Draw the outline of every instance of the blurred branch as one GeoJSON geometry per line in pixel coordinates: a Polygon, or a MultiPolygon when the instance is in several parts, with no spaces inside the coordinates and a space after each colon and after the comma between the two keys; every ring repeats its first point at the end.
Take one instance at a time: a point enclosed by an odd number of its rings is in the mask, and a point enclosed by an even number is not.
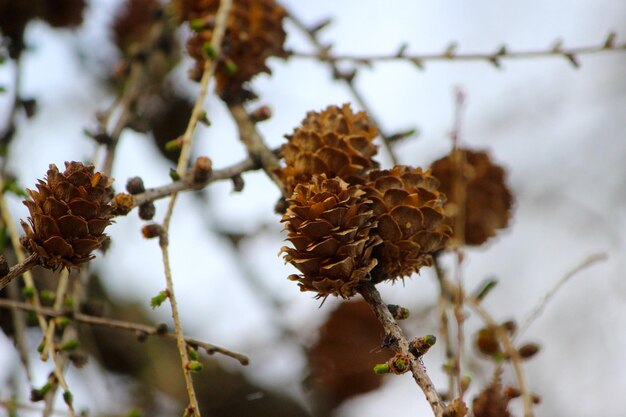
{"type": "Polygon", "coordinates": [[[406,54],[407,45],[402,45],[397,52],[386,54],[365,55],[361,56],[344,54],[332,54],[329,47],[321,47],[318,43],[318,51],[314,53],[292,51],[290,56],[320,60],[335,66],[340,62],[349,62],[355,65],[368,66],[381,62],[392,62],[403,61],[412,63],[423,71],[426,62],[457,62],[482,61],[490,64],[497,68],[501,67],[501,60],[513,60],[555,57],[565,58],[568,62],[576,68],[580,67],[579,56],[615,51],[626,51],[626,43],[616,43],[616,33],[610,32],[601,44],[587,46],[566,48],[562,46],[562,40],[557,40],[550,48],[521,51],[510,51],[506,45],[501,46],[493,53],[456,53],[457,46],[455,42],[450,43],[443,52],[431,54],[406,54]]]}
{"type": "Polygon", "coordinates": [[[446,279],[445,274],[439,262],[438,256],[434,256],[434,267],[440,290],[439,295],[438,307],[440,319],[439,330],[440,335],[443,340],[446,362],[444,366],[448,367],[446,374],[448,377],[448,396],[452,399],[455,384],[455,380],[458,374],[452,370],[456,369],[455,361],[455,352],[453,348],[450,334],[450,330],[448,314],[448,309],[451,309],[451,304],[455,293],[454,289],[446,279]]]}
{"type": "Polygon", "coordinates": [[[143,53],[134,58],[130,64],[130,69],[123,92],[116,105],[115,105],[100,117],[102,124],[107,125],[110,117],[117,109],[117,117],[107,138],[105,146],[106,148],[102,171],[106,176],[111,176],[112,168],[118,143],[123,130],[124,130],[133,117],[134,108],[139,97],[143,94],[143,90],[148,79],[147,68],[149,64],[148,60],[140,58],[140,56],[151,56],[151,51],[158,47],[166,26],[163,21],[159,21],[151,27],[147,43],[144,48],[143,53]]]}
{"type": "Polygon", "coordinates": [[[359,292],[370,306],[378,319],[385,329],[386,334],[386,338],[392,338],[395,342],[400,352],[408,357],[410,361],[412,375],[418,385],[424,393],[436,417],[443,417],[444,405],[423,365],[409,350],[409,343],[404,333],[397,323],[387,306],[382,300],[380,294],[373,284],[364,284],[359,291],[359,292]]]}
{"type": "Polygon", "coordinates": [[[520,355],[518,350],[514,347],[512,339],[507,332],[505,328],[497,323],[488,311],[481,306],[478,300],[473,297],[465,297],[466,302],[483,320],[486,324],[494,329],[498,338],[504,347],[504,351],[511,360],[523,401],[524,411],[524,417],[533,417],[533,413],[532,409],[533,403],[532,393],[528,389],[522,368],[520,355]]]}
{"type": "MultiPolygon", "coordinates": [[[[329,64],[335,79],[344,81],[353,96],[359,105],[367,114],[372,123],[376,126],[393,165],[397,165],[398,162],[392,148],[392,142],[403,134],[388,135],[383,131],[381,125],[374,115],[370,107],[366,102],[363,96],[354,84],[354,79],[358,71],[354,70],[349,72],[341,70],[338,65],[339,60],[330,54],[331,45],[324,45],[318,38],[318,32],[331,21],[328,21],[310,28],[290,11],[288,11],[289,18],[299,30],[301,30],[308,38],[318,52],[311,54],[291,52],[291,56],[314,58],[329,64]]],[[[415,129],[409,131],[415,134],[415,129]]]]}
{"type": "Polygon", "coordinates": [[[37,254],[33,253],[23,260],[12,267],[11,268],[8,274],[0,278],[0,290],[4,289],[7,285],[11,283],[13,279],[31,270],[37,264],[38,258],[37,254]]]}
{"type": "Polygon", "coordinates": [[[288,197],[283,184],[279,177],[275,171],[280,167],[276,154],[270,150],[256,128],[255,124],[242,104],[229,104],[228,108],[236,123],[239,131],[240,138],[246,147],[251,159],[259,164],[269,177],[274,181],[281,191],[282,196],[288,197]]]}
{"type": "Polygon", "coordinates": [[[547,304],[556,294],[560,288],[579,272],[596,263],[602,261],[609,259],[606,253],[598,253],[588,257],[575,267],[566,273],[544,296],[533,309],[523,322],[520,327],[515,336],[517,337],[528,329],[529,326],[535,321],[547,304]]]}
{"type": "MultiPolygon", "coordinates": [[[[157,336],[169,339],[176,340],[175,333],[163,331],[163,326],[158,325],[154,326],[102,317],[88,315],[81,313],[69,313],[70,318],[78,322],[89,325],[98,326],[136,332],[139,337],[144,336],[157,336]]],[[[189,337],[185,337],[184,340],[188,345],[202,348],[210,355],[217,353],[230,357],[238,361],[243,365],[248,365],[249,359],[246,355],[232,351],[226,348],[189,337]]],[[[69,316],[67,311],[56,311],[51,308],[41,307],[37,308],[26,303],[12,300],[0,299],[0,308],[13,308],[25,311],[28,311],[52,318],[69,316]]]]}

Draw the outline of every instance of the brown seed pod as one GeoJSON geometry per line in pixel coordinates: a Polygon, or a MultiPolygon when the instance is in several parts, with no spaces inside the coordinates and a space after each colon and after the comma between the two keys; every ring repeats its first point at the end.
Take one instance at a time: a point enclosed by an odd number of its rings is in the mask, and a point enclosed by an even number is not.
{"type": "MultiPolygon", "coordinates": [[[[286,57],[283,45],[286,35],[281,24],[287,12],[273,0],[235,0],[232,5],[227,19],[225,36],[221,47],[222,51],[215,74],[218,94],[228,103],[243,102],[256,96],[245,86],[258,73],[271,73],[265,61],[270,57],[286,57]]],[[[214,21],[219,5],[219,0],[175,0],[174,5],[180,21],[189,20],[195,32],[187,44],[188,53],[197,61],[191,72],[191,79],[200,80],[205,62],[212,52],[206,50],[213,36],[214,21]]]]}
{"type": "Polygon", "coordinates": [[[54,164],[50,165],[45,181],[39,180],[37,191],[26,190],[32,199],[23,201],[30,211],[29,225],[22,220],[21,223],[26,235],[23,240],[27,249],[38,254],[41,264],[46,267],[52,269],[77,267],[93,258],[92,252],[103,244],[108,237],[102,232],[111,223],[112,211],[111,201],[113,196],[112,180],[98,172],[94,172],[93,164],[86,166],[79,162],[65,162],[66,169],[62,174],[54,164]]]}
{"type": "Polygon", "coordinates": [[[488,327],[484,327],[479,330],[476,335],[475,342],[476,347],[482,354],[493,357],[498,356],[502,354],[502,350],[500,344],[498,340],[496,329],[490,326],[488,327]]]}
{"type": "Polygon", "coordinates": [[[419,169],[402,166],[397,166],[390,170],[374,171],[369,173],[368,181],[363,187],[366,198],[372,201],[372,208],[379,224],[373,232],[381,238],[383,243],[375,248],[373,256],[378,260],[378,265],[372,273],[376,282],[388,279],[392,280],[410,275],[424,266],[432,265],[432,254],[443,248],[451,234],[451,228],[447,225],[443,207],[445,196],[437,190],[438,182],[430,174],[419,169]]]}
{"type": "Polygon", "coordinates": [[[289,206],[281,221],[286,223],[285,228],[288,232],[288,239],[294,247],[283,247],[280,252],[285,254],[284,259],[298,269],[302,274],[292,275],[288,279],[298,281],[301,291],[316,291],[319,299],[332,295],[348,298],[354,295],[359,285],[370,280],[370,271],[376,266],[376,260],[372,258],[372,249],[380,243],[380,238],[370,235],[370,231],[376,224],[369,200],[362,198],[363,192],[356,187],[348,184],[339,178],[329,179],[324,174],[313,177],[311,183],[298,185],[292,197],[288,200],[289,206]]]}
{"type": "Polygon", "coordinates": [[[288,142],[282,146],[281,151],[287,167],[279,169],[278,173],[290,193],[298,183],[307,183],[313,175],[324,173],[330,177],[338,177],[351,184],[360,184],[364,182],[366,177],[366,172],[379,166],[378,162],[373,159],[379,148],[372,142],[377,134],[377,129],[364,112],[353,113],[349,104],[345,104],[341,107],[331,106],[320,112],[309,112],[306,117],[292,135],[287,136],[288,142]]]}
{"type": "MultiPolygon", "coordinates": [[[[465,205],[464,218],[464,243],[468,245],[480,245],[496,234],[496,230],[504,228],[508,225],[513,197],[505,182],[505,172],[503,168],[493,163],[486,152],[466,149],[459,149],[455,152],[434,162],[431,166],[432,175],[438,179],[441,184],[440,188],[448,198],[448,208],[451,213],[458,213],[465,205]],[[460,180],[466,188],[455,189],[455,183],[460,180]],[[460,166],[464,166],[463,173],[459,172],[460,166]],[[461,200],[466,200],[463,205],[461,200]]],[[[451,224],[455,225],[456,217],[453,217],[451,224]]]]}
{"type": "Polygon", "coordinates": [[[522,345],[518,350],[519,355],[523,359],[528,359],[534,356],[540,351],[540,347],[538,344],[534,343],[529,343],[522,345]]]}

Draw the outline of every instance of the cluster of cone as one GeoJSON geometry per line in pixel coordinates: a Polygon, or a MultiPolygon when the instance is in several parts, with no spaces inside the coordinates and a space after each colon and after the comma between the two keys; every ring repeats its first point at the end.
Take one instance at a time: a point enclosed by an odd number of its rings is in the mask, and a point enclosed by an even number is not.
{"type": "MultiPolygon", "coordinates": [[[[241,102],[255,97],[245,84],[259,73],[271,73],[265,62],[271,56],[286,57],[283,45],[286,35],[282,25],[282,21],[287,12],[272,0],[234,0],[227,18],[225,35],[221,47],[221,55],[215,74],[218,94],[227,102],[241,102]]],[[[195,65],[190,74],[192,79],[199,80],[203,72],[204,65],[210,53],[206,50],[213,36],[216,14],[220,4],[220,0],[175,0],[174,5],[179,21],[189,21],[194,32],[187,44],[187,50],[195,61],[195,65]]]]}
{"type": "MultiPolygon", "coordinates": [[[[281,149],[286,166],[277,172],[291,196],[282,219],[292,247],[286,246],[281,249],[285,259],[301,272],[288,278],[298,282],[301,291],[311,291],[324,298],[330,295],[350,298],[364,282],[376,283],[406,277],[433,263],[433,255],[445,248],[453,234],[454,218],[446,204],[446,191],[452,186],[446,182],[453,176],[436,178],[435,167],[439,172],[442,161],[435,164],[432,171],[398,165],[388,170],[381,170],[374,158],[378,147],[373,143],[377,130],[364,112],[355,113],[347,104],[341,107],[331,106],[321,112],[310,112],[281,149]]],[[[482,174],[472,178],[471,189],[479,198],[475,203],[468,197],[468,210],[478,205],[485,205],[504,212],[507,221],[511,198],[504,184],[501,168],[480,166],[477,170],[482,174]],[[502,186],[493,186],[494,180],[502,186]]],[[[472,229],[491,228],[481,234],[487,236],[495,235],[495,229],[507,224],[487,215],[485,224],[479,224],[481,216],[470,213],[467,218],[477,221],[467,223],[472,229]]],[[[485,158],[476,158],[485,165],[485,158]]]]}

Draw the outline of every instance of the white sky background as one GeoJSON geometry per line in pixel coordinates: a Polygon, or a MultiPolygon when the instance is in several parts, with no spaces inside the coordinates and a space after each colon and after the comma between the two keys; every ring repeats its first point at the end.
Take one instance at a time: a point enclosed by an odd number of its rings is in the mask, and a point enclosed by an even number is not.
{"type": "MultiPolygon", "coordinates": [[[[449,150],[448,134],[453,118],[452,88],[460,85],[468,96],[460,139],[469,146],[488,147],[495,158],[507,168],[516,203],[512,226],[484,249],[471,251],[463,274],[469,290],[487,277],[496,276],[501,282],[484,303],[497,319],[523,318],[562,275],[592,253],[606,252],[610,260],[585,270],[564,287],[522,339],[541,343],[542,352],[524,367],[531,388],[543,397],[537,416],[622,416],[626,403],[623,391],[626,386],[626,285],[623,280],[626,227],[626,137],[626,81],[623,76],[626,52],[579,57],[583,68],[576,70],[564,59],[505,60],[501,71],[483,63],[427,63],[425,72],[407,63],[385,63],[361,71],[356,82],[387,133],[418,126],[421,135],[396,146],[401,163],[425,166],[449,150]]],[[[273,207],[279,193],[262,173],[247,174],[245,191],[233,195],[230,183],[213,184],[208,191],[209,207],[190,195],[180,196],[171,231],[172,264],[184,327],[190,335],[250,354],[249,374],[268,385],[297,394],[304,360],[295,346],[276,343],[275,316],[246,281],[228,246],[208,230],[211,225],[242,232],[264,231],[245,242],[245,259],[265,286],[286,305],[281,319],[301,333],[303,341],[313,341],[315,328],[332,309],[334,299],[318,309],[319,302],[285,279],[293,271],[276,256],[283,239],[273,207]]],[[[459,41],[459,52],[493,52],[504,42],[510,50],[543,49],[561,37],[565,47],[600,44],[610,30],[625,31],[626,3],[606,0],[500,2],[484,1],[304,1],[285,2],[300,18],[312,24],[331,16],[334,24],[323,31],[323,39],[335,43],[336,52],[362,54],[393,52],[403,43],[409,43],[408,53],[442,52],[450,41],[459,41]]],[[[86,27],[76,33],[52,31],[41,23],[29,28],[27,40],[35,49],[24,58],[23,92],[38,98],[39,110],[35,119],[22,123],[12,148],[12,168],[24,186],[32,187],[51,163],[92,158],[94,143],[82,136],[82,129],[93,125],[93,113],[112,101],[78,62],[77,50],[104,63],[114,52],[105,42],[104,26],[115,2],[93,0],[86,27]]],[[[253,84],[261,99],[256,104],[269,104],[275,116],[258,126],[271,146],[279,146],[307,112],[352,100],[345,86],[332,80],[327,66],[297,58],[285,63],[273,60],[274,77],[259,77],[253,84]]],[[[142,223],[134,213],[111,226],[112,249],[94,263],[104,272],[108,289],[119,298],[146,302],[165,286],[157,242],[143,240],[139,232],[142,223]]],[[[384,388],[343,405],[341,416],[380,416],[396,408],[398,416],[430,415],[428,406],[410,376],[389,378],[384,388]]],[[[168,167],[145,137],[129,132],[123,134],[114,170],[118,192],[130,176],[141,175],[148,187],[168,183],[168,167]]],[[[199,129],[194,153],[210,156],[218,168],[241,160],[245,155],[225,108],[213,97],[206,104],[212,127],[199,129]]],[[[431,273],[425,270],[420,277],[407,280],[405,286],[379,285],[386,301],[405,305],[415,312],[435,303],[436,287],[431,273]]],[[[443,348],[438,344],[425,362],[437,386],[445,387],[445,378],[439,370],[443,348]]],[[[0,379],[5,377],[6,364],[17,359],[8,341],[0,339],[0,379]]],[[[408,323],[413,336],[437,330],[436,313],[423,322],[408,323]]],[[[302,36],[289,24],[289,48],[311,50],[302,36]]],[[[75,392],[77,405],[94,405],[97,401],[87,393],[75,392]]],[[[16,218],[28,215],[17,199],[12,206],[16,218]]],[[[170,311],[165,305],[153,314],[160,320],[168,320],[170,311]]],[[[489,371],[474,375],[475,389],[485,383],[489,371]]],[[[0,68],[0,80],[10,80],[8,65],[0,68]]],[[[163,218],[164,204],[157,204],[157,222],[163,218]]],[[[467,330],[476,329],[480,322],[472,317],[467,330]]],[[[514,382],[513,374],[507,371],[504,382],[514,382]]],[[[176,73],[184,80],[186,63],[176,73]]]]}

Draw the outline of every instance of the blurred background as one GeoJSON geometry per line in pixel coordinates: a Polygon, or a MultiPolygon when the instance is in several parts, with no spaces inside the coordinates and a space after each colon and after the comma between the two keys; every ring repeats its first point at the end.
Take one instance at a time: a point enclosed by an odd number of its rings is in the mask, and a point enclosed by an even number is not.
{"type": "MultiPolygon", "coordinates": [[[[498,285],[483,303],[497,320],[523,320],[562,276],[592,254],[605,253],[609,259],[579,272],[550,302],[522,339],[541,344],[541,353],[523,365],[530,388],[542,397],[536,416],[624,416],[626,378],[626,284],[624,280],[626,238],[626,52],[607,52],[579,56],[580,69],[561,57],[503,60],[500,70],[485,62],[425,62],[424,70],[406,62],[384,62],[360,69],[354,81],[386,133],[416,128],[419,133],[394,145],[401,164],[425,167],[451,150],[455,88],[467,95],[459,134],[462,145],[487,150],[505,169],[515,202],[511,225],[480,249],[468,250],[462,273],[468,290],[476,288],[485,278],[497,278],[498,285]]],[[[207,416],[335,416],[430,415],[429,406],[409,375],[374,377],[367,370],[390,355],[375,352],[383,334],[362,304],[329,299],[323,304],[285,278],[295,270],[276,256],[285,239],[274,207],[280,192],[261,171],[244,174],[245,188],[237,193],[229,181],[213,183],[203,191],[180,194],[170,233],[172,266],[185,334],[250,355],[247,368],[228,358],[212,355],[195,381],[207,416]],[[342,368],[346,360],[343,348],[354,363],[342,368]]],[[[522,3],[481,1],[332,1],[304,2],[283,0],[282,5],[309,26],[331,17],[332,21],[319,35],[338,54],[392,54],[406,42],[406,54],[441,53],[456,40],[458,52],[494,53],[504,43],[508,50],[547,50],[559,38],[565,47],[601,45],[610,31],[626,36],[626,3],[615,1],[530,1],[522,3]]],[[[97,126],[96,114],[112,106],[118,87],[114,78],[122,53],[115,45],[112,27],[123,1],[90,0],[79,27],[59,30],[42,20],[32,20],[24,31],[25,48],[20,58],[20,97],[36,100],[36,112],[30,118],[23,112],[18,113],[4,168],[24,187],[32,188],[52,162],[101,160],[95,141],[83,132],[97,126]]],[[[174,343],[154,339],[140,345],[132,334],[81,327],[83,345],[92,358],[82,369],[70,368],[67,375],[77,409],[87,408],[92,416],[125,416],[134,406],[153,416],[177,415],[186,396],[174,343]]],[[[143,223],[134,212],[110,226],[111,246],[92,262],[92,296],[108,314],[136,322],[170,322],[168,305],[151,311],[148,301],[165,287],[159,245],[140,236],[143,223]]],[[[259,75],[251,85],[260,98],[248,106],[268,105],[273,117],[257,126],[272,149],[281,145],[309,111],[349,102],[360,109],[345,84],[334,79],[327,64],[295,56],[285,60],[269,60],[273,76],[259,75]]],[[[140,175],[148,188],[167,184],[172,163],[159,149],[158,133],[124,130],[113,167],[116,191],[123,191],[127,178],[140,175]]],[[[399,283],[378,285],[386,302],[407,306],[413,314],[403,325],[410,336],[438,332],[438,287],[433,271],[425,269],[418,275],[399,283]]],[[[209,156],[217,169],[228,166],[247,157],[227,108],[213,95],[205,103],[211,126],[198,128],[192,154],[209,156]]],[[[0,332],[0,401],[15,396],[27,403],[29,391],[17,353],[8,336],[0,332]]],[[[468,399],[490,380],[493,364],[473,351],[472,336],[482,322],[472,315],[467,322],[463,372],[473,377],[468,399]]],[[[197,95],[198,86],[186,77],[192,61],[185,55],[165,80],[172,92],[162,100],[180,110],[197,95]]],[[[0,128],[9,117],[16,65],[10,59],[0,66],[0,128]]],[[[436,344],[423,360],[437,387],[445,387],[448,379],[441,368],[444,347],[436,344]]],[[[287,49],[303,52],[315,51],[302,32],[286,18],[287,49]]],[[[10,208],[15,220],[29,215],[18,197],[10,195],[10,208]]],[[[52,365],[34,360],[35,380],[43,384],[52,365]]],[[[170,126],[183,116],[165,112],[153,118],[170,126]]],[[[28,336],[33,356],[41,335],[35,329],[28,336]]],[[[155,221],[163,219],[166,201],[158,201],[155,221]]],[[[514,374],[508,368],[502,376],[504,383],[514,383],[514,374]]],[[[383,168],[391,165],[383,148],[378,154],[383,168]]],[[[512,413],[521,416],[521,401],[512,401],[512,413]]],[[[443,258],[443,265],[452,272],[453,258],[443,258]]],[[[186,31],[174,34],[183,43],[186,31]]],[[[41,415],[22,410],[19,415],[41,415]]]]}

